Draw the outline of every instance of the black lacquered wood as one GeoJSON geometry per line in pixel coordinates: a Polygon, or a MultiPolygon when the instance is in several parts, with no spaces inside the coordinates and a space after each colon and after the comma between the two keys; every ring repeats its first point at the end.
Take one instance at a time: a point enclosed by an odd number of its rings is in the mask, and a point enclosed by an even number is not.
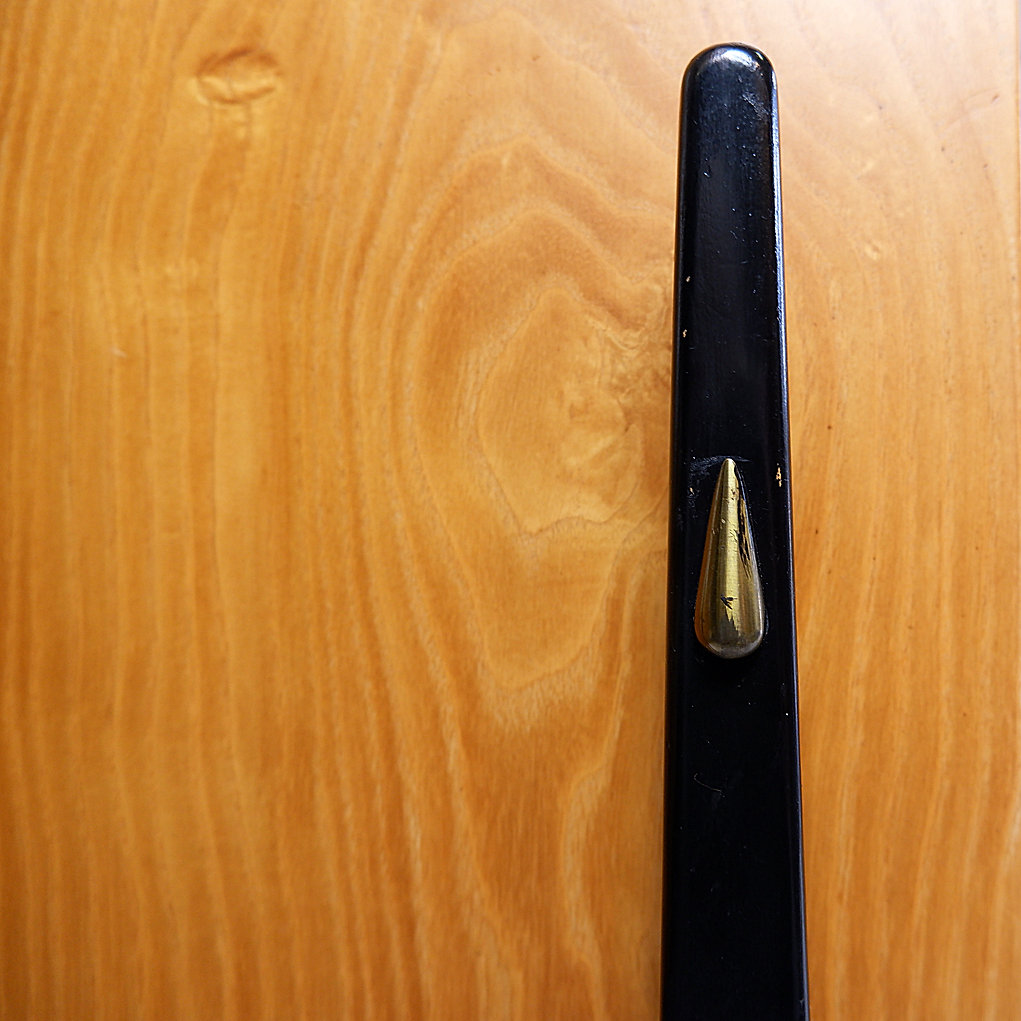
{"type": "Polygon", "coordinates": [[[662,1018],[774,1021],[807,1017],[795,640],[776,93],[773,69],[761,52],[733,44],[704,51],[689,65],[683,83],[678,204],[668,629],[662,1018]],[[720,464],[726,456],[734,457],[743,481],[764,589],[767,632],[760,648],[745,659],[726,661],[701,648],[694,633],[693,614],[710,502],[720,464]]]}

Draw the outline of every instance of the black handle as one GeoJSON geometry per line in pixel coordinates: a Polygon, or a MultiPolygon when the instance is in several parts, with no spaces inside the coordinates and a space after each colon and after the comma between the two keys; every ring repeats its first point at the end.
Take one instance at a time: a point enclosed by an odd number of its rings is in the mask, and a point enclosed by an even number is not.
{"type": "MultiPolygon", "coordinates": [[[[745,46],[727,45],[705,50],[690,63],[683,82],[676,249],[674,371],[668,619],[662,1014],[665,1021],[684,1018],[767,1021],[808,1018],[805,943],[785,345],[776,90],[773,69],[764,54],[745,46]],[[710,510],[721,471],[740,492],[752,539],[764,628],[761,641],[735,645],[736,653],[716,654],[700,643],[693,624],[704,551],[709,561],[710,510]]],[[[709,594],[726,625],[733,601],[722,580],[709,594]]],[[[734,532],[718,521],[714,549],[733,535],[737,557],[745,556],[734,532]]]]}

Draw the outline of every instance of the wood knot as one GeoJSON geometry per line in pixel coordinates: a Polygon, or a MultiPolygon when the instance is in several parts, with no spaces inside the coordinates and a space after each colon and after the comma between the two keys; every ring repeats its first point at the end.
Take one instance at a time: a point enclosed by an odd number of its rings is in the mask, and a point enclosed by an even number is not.
{"type": "Polygon", "coordinates": [[[642,467],[643,421],[629,406],[635,381],[622,346],[614,340],[621,334],[620,325],[557,287],[545,291],[525,324],[503,349],[480,395],[477,425],[484,454],[523,530],[534,535],[568,517],[603,523],[618,513],[634,494],[642,467]]]}
{"type": "Polygon", "coordinates": [[[203,61],[196,74],[196,82],[201,96],[210,103],[229,106],[251,103],[267,96],[279,88],[281,81],[281,71],[278,63],[270,53],[260,49],[246,48],[234,50],[224,55],[214,55],[203,61]]]}

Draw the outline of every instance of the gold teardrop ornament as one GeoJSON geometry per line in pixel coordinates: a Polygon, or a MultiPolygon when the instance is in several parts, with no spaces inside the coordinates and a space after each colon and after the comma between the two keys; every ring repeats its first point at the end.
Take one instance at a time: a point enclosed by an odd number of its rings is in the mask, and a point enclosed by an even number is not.
{"type": "Polygon", "coordinates": [[[747,508],[735,462],[727,457],[721,466],[712,501],[695,606],[695,631],[700,642],[705,648],[724,659],[734,659],[749,655],[760,645],[765,631],[765,613],[761,582],[747,508]]]}

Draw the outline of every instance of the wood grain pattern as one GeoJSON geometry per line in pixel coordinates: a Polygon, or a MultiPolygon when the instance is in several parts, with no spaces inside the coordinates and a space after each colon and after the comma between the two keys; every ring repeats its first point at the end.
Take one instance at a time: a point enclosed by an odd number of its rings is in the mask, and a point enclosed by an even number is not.
{"type": "Polygon", "coordinates": [[[408,3],[10,0],[0,7],[0,177],[2,360],[0,439],[0,890],[2,1018],[651,1019],[657,1011],[670,294],[678,81],[687,59],[708,43],[738,38],[764,48],[779,72],[784,163],[811,985],[815,1018],[1002,1019],[1021,1016],[1021,707],[1019,677],[1017,16],[1011,3],[715,3],[428,0],[408,3]]]}

